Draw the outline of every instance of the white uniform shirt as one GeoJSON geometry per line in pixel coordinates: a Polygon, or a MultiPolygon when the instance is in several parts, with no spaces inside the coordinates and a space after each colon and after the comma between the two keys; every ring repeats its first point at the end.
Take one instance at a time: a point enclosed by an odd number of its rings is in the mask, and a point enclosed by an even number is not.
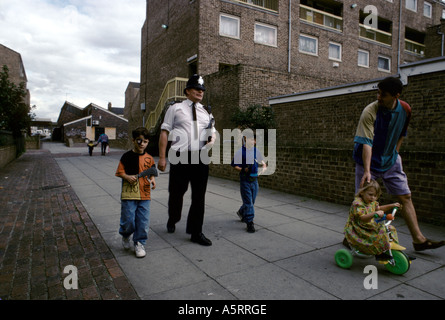
{"type": "Polygon", "coordinates": [[[164,120],[161,126],[161,130],[165,130],[169,132],[169,136],[168,140],[172,142],[171,148],[176,151],[194,151],[202,149],[205,145],[209,136],[215,132],[215,128],[206,130],[213,116],[204,109],[203,105],[199,103],[195,103],[199,139],[199,141],[195,135],[192,106],[193,102],[187,99],[182,102],[170,106],[165,115],[164,120]]]}

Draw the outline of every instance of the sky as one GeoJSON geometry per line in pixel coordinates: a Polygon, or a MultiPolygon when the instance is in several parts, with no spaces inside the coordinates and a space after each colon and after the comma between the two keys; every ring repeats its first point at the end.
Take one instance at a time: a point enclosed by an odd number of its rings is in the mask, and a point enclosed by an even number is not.
{"type": "Polygon", "coordinates": [[[65,101],[69,101],[82,108],[91,103],[107,108],[110,101],[114,107],[124,107],[125,91],[129,82],[140,82],[140,63],[141,29],[145,20],[145,0],[0,0],[0,44],[5,46],[21,54],[28,81],[27,86],[31,95],[31,106],[36,105],[34,112],[38,118],[49,118],[55,122],[65,101]]]}

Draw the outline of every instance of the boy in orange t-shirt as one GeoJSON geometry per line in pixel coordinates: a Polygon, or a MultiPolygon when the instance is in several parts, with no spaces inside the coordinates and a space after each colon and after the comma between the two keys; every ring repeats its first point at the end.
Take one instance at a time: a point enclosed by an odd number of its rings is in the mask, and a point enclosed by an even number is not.
{"type": "Polygon", "coordinates": [[[120,227],[119,232],[122,236],[122,242],[125,249],[131,249],[130,235],[133,234],[133,239],[136,257],[141,258],[145,257],[146,253],[144,247],[148,238],[151,192],[156,186],[155,177],[157,173],[155,162],[152,156],[148,154],[145,150],[148,144],[149,131],[144,127],[140,127],[132,131],[134,148],[124,154],[121,158],[115,175],[122,178],[121,211],[120,227]]]}

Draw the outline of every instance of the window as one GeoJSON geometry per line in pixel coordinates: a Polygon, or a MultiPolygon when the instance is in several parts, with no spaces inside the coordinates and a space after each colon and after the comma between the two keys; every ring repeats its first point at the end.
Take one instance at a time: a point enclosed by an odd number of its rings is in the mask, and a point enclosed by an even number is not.
{"type": "Polygon", "coordinates": [[[364,50],[358,50],[358,66],[365,67],[369,68],[369,52],[364,50]]]}
{"type": "Polygon", "coordinates": [[[255,23],[255,32],[254,41],[257,43],[263,44],[271,46],[277,46],[277,28],[275,27],[259,23],[255,23]]]}
{"type": "Polygon", "coordinates": [[[341,61],[342,48],[341,44],[336,43],[332,42],[329,42],[329,59],[339,61],[341,61]]]}
{"type": "Polygon", "coordinates": [[[225,36],[234,38],[239,39],[240,37],[240,19],[237,17],[221,14],[220,17],[220,28],[219,32],[221,36],[225,36]]]}
{"type": "Polygon", "coordinates": [[[391,69],[390,62],[390,58],[383,56],[379,56],[378,59],[378,69],[379,71],[390,72],[390,67],[391,69]]]}
{"type": "Polygon", "coordinates": [[[249,4],[254,6],[263,8],[278,12],[278,10],[279,0],[234,0],[237,2],[241,2],[249,4]]]}
{"type": "Polygon", "coordinates": [[[405,28],[405,51],[414,54],[418,55],[423,56],[425,52],[425,42],[426,34],[417,30],[406,27],[405,28]]]}
{"type": "Polygon", "coordinates": [[[20,63],[19,68],[20,78],[24,78],[25,76],[25,71],[22,63],[20,63]]]}
{"type": "Polygon", "coordinates": [[[407,9],[417,12],[417,0],[405,0],[405,4],[407,9]]]}
{"type": "Polygon", "coordinates": [[[424,16],[430,18],[432,17],[432,5],[430,3],[426,2],[424,2],[424,16]]]}
{"type": "Polygon", "coordinates": [[[303,53],[314,55],[318,55],[318,40],[319,39],[304,35],[300,35],[299,40],[299,51],[303,53]]]}

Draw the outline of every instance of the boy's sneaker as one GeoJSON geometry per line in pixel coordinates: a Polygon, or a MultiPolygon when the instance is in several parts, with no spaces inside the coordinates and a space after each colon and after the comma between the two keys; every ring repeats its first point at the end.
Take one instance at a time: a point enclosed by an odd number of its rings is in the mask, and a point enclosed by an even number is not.
{"type": "Polygon", "coordinates": [[[137,242],[135,246],[135,253],[137,258],[141,258],[145,257],[146,253],[144,245],[139,242],[137,242]]]}
{"type": "Polygon", "coordinates": [[[241,222],[244,222],[244,218],[241,212],[240,211],[239,209],[236,213],[237,213],[238,217],[239,217],[241,222]]]}
{"type": "Polygon", "coordinates": [[[256,232],[255,231],[253,220],[252,222],[248,222],[247,225],[247,232],[252,233],[256,232]]]}
{"type": "Polygon", "coordinates": [[[129,250],[131,248],[131,244],[130,237],[122,237],[122,244],[125,250],[129,250]]]}

